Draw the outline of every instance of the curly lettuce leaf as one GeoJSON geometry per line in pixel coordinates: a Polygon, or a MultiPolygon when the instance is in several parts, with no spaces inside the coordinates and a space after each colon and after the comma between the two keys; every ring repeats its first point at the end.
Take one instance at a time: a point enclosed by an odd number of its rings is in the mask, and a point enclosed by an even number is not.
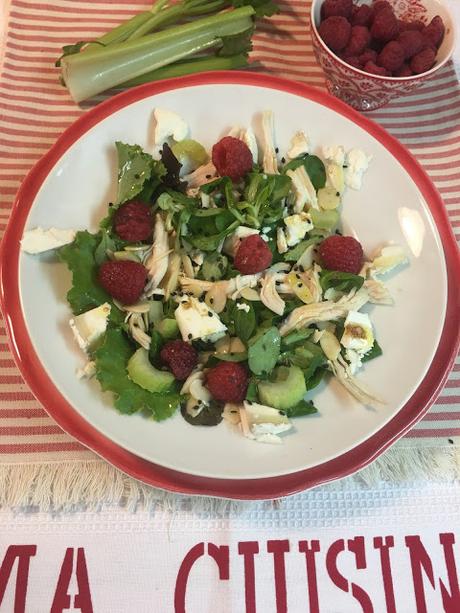
{"type": "Polygon", "coordinates": [[[121,204],[133,198],[142,192],[147,183],[152,184],[150,187],[158,186],[166,172],[164,165],[160,162],[153,159],[151,155],[143,151],[139,145],[131,145],[117,141],[116,146],[118,157],[118,187],[117,204],[121,204]]]}
{"type": "Polygon", "coordinates": [[[133,346],[120,328],[109,328],[100,347],[94,353],[94,359],[96,363],[96,375],[103,391],[111,391],[115,397],[114,405],[119,412],[126,414],[132,414],[142,410],[157,421],[166,419],[174,413],[179,405],[180,395],[175,392],[164,394],[155,394],[143,389],[129,379],[126,368],[129,359],[133,353],[133,346]]]}

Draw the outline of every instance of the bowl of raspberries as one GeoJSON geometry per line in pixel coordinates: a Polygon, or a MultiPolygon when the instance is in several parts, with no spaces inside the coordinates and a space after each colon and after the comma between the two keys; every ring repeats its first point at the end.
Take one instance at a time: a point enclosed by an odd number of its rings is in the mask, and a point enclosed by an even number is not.
{"type": "Polygon", "coordinates": [[[410,92],[421,85],[450,60],[454,47],[454,32],[453,21],[446,7],[439,0],[313,0],[311,11],[311,29],[314,50],[318,61],[325,73],[329,91],[360,111],[373,110],[386,104],[392,99],[410,92]]]}

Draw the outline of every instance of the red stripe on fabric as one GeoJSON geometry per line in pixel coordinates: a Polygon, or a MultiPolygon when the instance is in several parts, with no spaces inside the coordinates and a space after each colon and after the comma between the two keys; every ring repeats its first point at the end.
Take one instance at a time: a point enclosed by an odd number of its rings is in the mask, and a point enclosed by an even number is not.
{"type": "MultiPolygon", "coordinates": [[[[34,1],[32,6],[36,10],[40,10],[47,13],[51,13],[55,12],[61,15],[61,13],[67,13],[78,14],[77,2],[72,2],[70,6],[58,6],[50,4],[38,3],[34,1]]],[[[121,8],[104,9],[102,6],[98,8],[92,8],[85,2],[84,11],[89,15],[94,14],[96,18],[100,15],[106,14],[111,15],[119,14],[128,17],[128,18],[138,12],[134,9],[119,9],[121,8]]],[[[15,7],[30,10],[31,5],[30,2],[22,2],[19,0],[14,0],[15,7]]],[[[151,3],[146,3],[145,8],[151,6],[151,3]]],[[[141,8],[139,8],[139,12],[143,9],[141,8]]]]}
{"type": "Polygon", "coordinates": [[[424,416],[423,421],[444,421],[455,420],[460,419],[460,411],[453,411],[449,412],[429,413],[424,416]]]}
{"type": "MultiPolygon", "coordinates": [[[[12,105],[0,101],[0,106],[4,109],[11,111],[26,113],[31,113],[34,108],[36,113],[38,112],[45,117],[50,116],[67,117],[69,120],[69,124],[80,116],[82,112],[75,111],[70,108],[69,110],[59,109],[46,110],[41,108],[39,109],[35,105],[40,102],[40,100],[31,98],[30,100],[25,99],[30,103],[29,107],[24,106],[12,105]]],[[[57,105],[64,106],[63,102],[55,101],[52,104],[57,105]]],[[[12,120],[21,121],[21,119],[16,118],[12,118],[12,120]]]]}
{"type": "Polygon", "coordinates": [[[406,436],[409,438],[436,438],[445,437],[460,436],[460,428],[452,428],[450,429],[447,428],[443,429],[412,429],[406,436]]]}
{"type": "Polygon", "coordinates": [[[9,127],[1,126],[1,130],[6,134],[28,136],[34,135],[42,130],[35,129],[37,128],[47,127],[47,134],[54,133],[58,134],[70,125],[68,121],[60,121],[52,122],[44,120],[36,120],[31,117],[29,118],[24,118],[17,120],[17,125],[30,126],[31,130],[21,129],[14,127],[9,127]]]}
{"type": "Polygon", "coordinates": [[[26,419],[47,417],[48,415],[43,409],[39,408],[31,408],[29,409],[25,408],[20,409],[0,409],[0,418],[6,418],[8,419],[17,418],[21,419],[26,418],[26,419]]]}
{"type": "Polygon", "coordinates": [[[85,447],[76,442],[58,443],[51,443],[40,443],[0,444],[0,454],[12,454],[33,453],[56,452],[74,451],[85,450],[85,447]]]}
{"type": "Polygon", "coordinates": [[[26,401],[35,400],[35,398],[31,392],[23,391],[14,391],[8,392],[0,391],[0,400],[4,400],[10,402],[18,401],[22,400],[26,401]]]}
{"type": "Polygon", "coordinates": [[[62,430],[58,425],[49,424],[51,425],[37,426],[0,426],[0,436],[25,436],[44,435],[42,436],[50,435],[63,434],[62,430]]]}
{"type": "Polygon", "coordinates": [[[11,368],[16,366],[16,365],[13,359],[0,359],[0,368],[11,368]]]}
{"type": "MultiPolygon", "coordinates": [[[[402,120],[407,117],[422,117],[426,115],[429,115],[433,117],[439,117],[441,113],[451,110],[455,110],[459,108],[460,100],[452,101],[452,96],[446,95],[441,99],[449,103],[443,106],[437,105],[426,110],[420,109],[416,109],[412,111],[402,110],[397,113],[375,111],[373,114],[373,119],[378,120],[395,120],[400,119],[402,120]]],[[[440,122],[443,119],[449,119],[453,118],[449,115],[450,117],[440,118],[440,122]]],[[[386,127],[392,124],[385,122],[386,127]]],[[[409,122],[407,125],[410,126],[409,122]]]]}
{"type": "Polygon", "coordinates": [[[442,395],[437,398],[435,405],[439,405],[454,404],[460,403],[460,395],[458,396],[455,395],[451,396],[442,396],[442,395]]]}
{"type": "MultiPolygon", "coordinates": [[[[71,23],[64,27],[59,20],[48,19],[45,21],[55,21],[57,25],[46,24],[46,30],[49,32],[55,32],[63,37],[67,34],[71,35],[75,40],[79,40],[76,36],[81,34],[85,37],[93,38],[93,32],[96,36],[104,34],[109,29],[107,26],[119,24],[117,20],[104,20],[104,24],[100,25],[93,23],[83,26],[72,26],[71,23]]],[[[25,32],[33,31],[35,32],[39,32],[43,31],[43,25],[36,23],[30,23],[24,24],[17,20],[12,18],[9,25],[25,32]]],[[[89,19],[79,19],[78,22],[87,22],[89,19]]]]}
{"type": "MultiPolygon", "coordinates": [[[[441,146],[445,147],[449,145],[457,145],[460,141],[460,135],[454,137],[449,139],[445,139],[441,141],[432,141],[416,143],[410,143],[410,149],[429,148],[433,149],[441,146]]],[[[448,152],[439,152],[427,154],[418,155],[416,156],[423,159],[427,156],[430,160],[434,157],[450,157],[453,155],[451,150],[448,152]]],[[[421,137],[426,137],[426,133],[419,136],[421,137]]],[[[452,127],[447,130],[452,132],[452,127]]],[[[405,140],[402,136],[400,140],[405,140]]],[[[414,137],[418,135],[415,133],[414,137]]]]}
{"type": "Polygon", "coordinates": [[[0,373],[0,384],[18,384],[22,385],[25,383],[23,379],[20,375],[1,375],[0,373]]]}

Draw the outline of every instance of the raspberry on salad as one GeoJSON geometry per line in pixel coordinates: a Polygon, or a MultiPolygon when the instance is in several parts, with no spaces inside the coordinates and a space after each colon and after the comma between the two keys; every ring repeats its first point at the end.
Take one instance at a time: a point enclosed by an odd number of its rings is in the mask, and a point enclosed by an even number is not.
{"type": "Polygon", "coordinates": [[[101,286],[115,299],[124,304],[133,304],[137,302],[141,295],[147,280],[147,270],[142,264],[132,261],[106,261],[100,267],[98,273],[98,280],[101,286]]]}
{"type": "Polygon", "coordinates": [[[115,232],[124,240],[131,242],[142,241],[149,239],[152,234],[153,221],[150,207],[146,204],[140,201],[131,201],[120,206],[115,212],[113,224],[115,232]]]}
{"type": "Polygon", "coordinates": [[[216,366],[208,370],[205,375],[205,384],[211,394],[215,400],[226,403],[238,403],[243,401],[246,395],[249,380],[247,370],[241,363],[235,362],[221,362],[216,366]]]}
{"type": "Polygon", "coordinates": [[[253,162],[252,155],[247,145],[239,139],[230,136],[226,136],[213,146],[212,151],[212,161],[220,176],[226,176],[231,177],[232,181],[237,182],[245,176],[252,168],[253,162]]]}
{"type": "Polygon", "coordinates": [[[186,380],[198,363],[198,353],[193,346],[181,340],[173,340],[166,343],[161,350],[160,355],[161,360],[171,371],[177,380],[181,381],[186,380]]]}
{"type": "Polygon", "coordinates": [[[332,235],[322,241],[319,247],[319,256],[323,267],[329,270],[353,273],[358,274],[361,269],[363,261],[363,250],[361,244],[354,238],[350,236],[332,235]]]}
{"type": "Polygon", "coordinates": [[[321,37],[327,46],[333,51],[340,51],[345,48],[349,41],[351,33],[351,26],[349,22],[345,17],[339,16],[333,16],[324,20],[320,25],[318,30],[321,37]]]}
{"type": "Polygon", "coordinates": [[[262,271],[269,267],[272,261],[272,253],[264,240],[257,234],[253,234],[242,239],[239,245],[234,258],[234,266],[243,274],[254,274],[262,271]]]}

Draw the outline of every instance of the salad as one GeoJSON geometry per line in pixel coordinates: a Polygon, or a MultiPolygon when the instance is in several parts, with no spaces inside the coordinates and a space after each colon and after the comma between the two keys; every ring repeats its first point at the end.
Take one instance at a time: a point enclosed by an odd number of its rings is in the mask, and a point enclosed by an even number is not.
{"type": "Polygon", "coordinates": [[[318,412],[313,401],[316,387],[331,376],[365,406],[379,406],[385,402],[355,376],[366,362],[383,354],[368,313],[362,310],[367,304],[392,305],[393,300],[381,277],[407,260],[403,249],[396,245],[383,246],[367,259],[357,238],[341,234],[340,213],[344,191],[360,189],[371,158],[357,148],[346,151],[342,145],[323,146],[319,155],[313,154],[309,139],[303,130],[295,133],[284,155],[276,146],[273,112],[263,111],[260,142],[251,128],[235,127],[209,150],[190,136],[189,126],[177,113],[159,108],[154,110],[154,150],[149,153],[136,144],[115,142],[118,156],[118,185],[116,202],[109,203],[106,217],[100,222],[98,232],[35,228],[24,233],[21,249],[31,254],[54,249],[72,273],[72,286],[66,296],[73,314],[69,325],[87,360],[77,376],[97,378],[103,391],[112,393],[116,410],[128,414],[141,412],[156,420],[164,420],[178,411],[191,426],[215,426],[223,420],[238,426],[244,436],[261,442],[281,443],[280,434],[293,428],[292,420],[318,412]]]}

